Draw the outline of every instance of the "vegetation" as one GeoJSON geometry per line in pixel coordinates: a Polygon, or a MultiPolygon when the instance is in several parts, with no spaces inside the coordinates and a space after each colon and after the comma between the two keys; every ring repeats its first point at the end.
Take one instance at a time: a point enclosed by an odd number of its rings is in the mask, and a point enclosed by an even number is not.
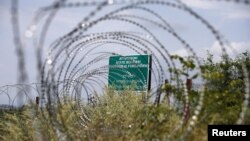
{"type": "MultiPolygon", "coordinates": [[[[62,103],[53,109],[51,107],[39,108],[35,105],[31,103],[21,110],[8,111],[1,114],[0,125],[0,140],[67,140],[152,140],[156,139],[163,140],[175,140],[180,138],[186,130],[186,124],[181,124],[183,117],[183,113],[176,107],[163,103],[156,105],[149,102],[145,102],[144,93],[136,94],[129,89],[122,92],[117,92],[111,88],[108,88],[103,95],[95,97],[96,101],[92,103],[81,103],[81,107],[74,101],[70,101],[66,103],[62,103]]],[[[195,127],[188,139],[194,141],[198,141],[207,140],[207,124],[235,124],[239,117],[244,99],[244,91],[245,87],[242,66],[244,63],[249,73],[250,67],[250,52],[245,52],[235,59],[231,59],[226,56],[222,56],[222,61],[214,63],[212,54],[208,54],[208,58],[204,60],[201,67],[203,76],[206,82],[205,86],[206,88],[203,102],[203,107],[199,116],[195,127]]],[[[194,63],[175,55],[175,58],[181,61],[186,71],[171,70],[182,75],[195,79],[197,74],[190,76],[187,72],[195,68],[194,63]]],[[[161,89],[173,93],[177,101],[180,105],[184,99],[182,93],[183,90],[168,84],[161,89]]],[[[195,106],[197,106],[199,97],[199,91],[195,90],[189,90],[188,95],[190,99],[190,116],[194,113],[195,106]]],[[[250,108],[248,105],[245,119],[243,124],[250,124],[250,108]]]]}
{"type": "Polygon", "coordinates": [[[152,104],[145,104],[141,94],[135,94],[129,90],[122,93],[117,93],[113,90],[107,90],[107,93],[100,97],[97,105],[89,104],[83,105],[81,109],[77,109],[75,102],[64,104],[58,110],[57,115],[49,116],[49,113],[40,109],[34,109],[33,106],[28,106],[23,109],[22,112],[7,113],[3,116],[0,124],[1,130],[1,140],[39,140],[39,138],[44,140],[128,140],[151,139],[164,139],[166,135],[170,134],[174,128],[178,125],[181,120],[179,116],[171,109],[165,105],[156,106],[152,104]],[[34,113],[31,113],[32,109],[34,113]]]}

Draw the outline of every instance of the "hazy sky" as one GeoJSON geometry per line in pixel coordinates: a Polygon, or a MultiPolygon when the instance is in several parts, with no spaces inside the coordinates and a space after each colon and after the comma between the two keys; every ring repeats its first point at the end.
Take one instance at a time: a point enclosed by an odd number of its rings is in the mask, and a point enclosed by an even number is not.
{"type": "MultiPolygon", "coordinates": [[[[213,25],[231,44],[236,51],[241,52],[250,49],[250,6],[248,5],[225,2],[220,2],[193,0],[181,0],[184,2],[213,25]]],[[[183,37],[186,41],[190,43],[195,52],[201,57],[205,56],[207,50],[211,51],[212,54],[218,55],[222,52],[218,48],[218,44],[212,35],[202,24],[189,15],[180,11],[165,7],[157,6],[146,6],[154,10],[170,23],[179,35],[183,37]]],[[[0,40],[1,38],[0,47],[0,86],[12,84],[16,84],[17,76],[17,59],[13,42],[10,9],[10,0],[0,0],[0,40]]],[[[60,10],[55,17],[49,29],[45,44],[45,51],[54,40],[68,32],[80,22],[94,7],[80,7],[78,8],[68,8],[60,10]]],[[[31,21],[36,12],[40,7],[51,5],[51,0],[20,0],[19,5],[20,27],[23,36],[27,28],[31,23],[31,21]]],[[[29,82],[36,82],[36,72],[35,55],[33,43],[33,40],[23,37],[25,48],[26,66],[29,76],[29,82]]],[[[162,35],[160,38],[161,41],[168,45],[167,49],[172,53],[182,55],[186,55],[185,50],[178,44],[171,40],[167,40],[168,35],[162,35]]],[[[112,29],[115,30],[112,23],[108,22],[97,27],[93,32],[108,31],[112,29]]],[[[114,5],[105,8],[102,12],[98,13],[96,17],[100,17],[109,11],[116,9],[118,5],[114,5]]],[[[117,26],[118,30],[122,26],[122,30],[129,31],[134,31],[134,27],[124,24],[117,26]]],[[[133,12],[127,12],[126,14],[133,14],[133,12]]],[[[231,52],[228,53],[233,56],[231,52]]],[[[137,13],[143,15],[143,13],[137,13]]],[[[156,33],[160,33],[157,30],[156,33]]]]}

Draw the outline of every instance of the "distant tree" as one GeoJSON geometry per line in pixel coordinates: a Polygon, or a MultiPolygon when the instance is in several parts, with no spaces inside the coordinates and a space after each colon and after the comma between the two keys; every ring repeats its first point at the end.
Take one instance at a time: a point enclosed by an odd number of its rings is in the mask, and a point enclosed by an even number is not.
{"type": "MultiPolygon", "coordinates": [[[[201,124],[234,124],[237,120],[242,109],[242,104],[244,100],[245,90],[246,85],[244,79],[246,77],[250,78],[249,76],[244,75],[243,65],[246,69],[246,72],[250,73],[250,52],[247,51],[237,56],[235,59],[230,58],[230,57],[225,55],[221,56],[221,60],[217,62],[213,61],[213,55],[208,52],[207,58],[203,59],[201,67],[202,74],[205,84],[205,94],[203,102],[203,107],[202,112],[199,119],[201,124]]],[[[193,79],[197,78],[199,74],[195,74],[191,77],[189,73],[195,69],[196,67],[193,60],[189,58],[185,59],[182,57],[175,55],[171,59],[176,60],[181,64],[181,68],[175,69],[170,69],[170,72],[175,74],[180,78],[175,78],[176,82],[181,81],[180,77],[182,76],[193,79]]],[[[163,91],[170,91],[174,96],[178,105],[179,111],[182,112],[183,105],[185,100],[185,96],[183,94],[184,88],[176,86],[169,84],[165,84],[162,88],[163,91]]],[[[197,90],[193,90],[188,91],[189,102],[191,107],[191,113],[194,112],[193,110],[198,103],[198,101],[200,94],[197,90]]],[[[250,109],[248,105],[248,110],[246,114],[250,120],[249,113],[250,109]]],[[[249,124],[249,119],[244,122],[249,124]]]]}
{"type": "Polygon", "coordinates": [[[225,124],[233,124],[238,120],[239,116],[242,106],[244,100],[245,88],[246,86],[244,80],[245,77],[243,71],[243,67],[244,65],[249,73],[250,71],[250,53],[247,51],[234,58],[236,59],[229,58],[229,56],[222,56],[220,61],[215,63],[213,60],[213,56],[209,52],[207,58],[203,62],[202,68],[203,76],[206,82],[206,87],[203,111],[201,117],[202,122],[206,123],[225,124]]]}

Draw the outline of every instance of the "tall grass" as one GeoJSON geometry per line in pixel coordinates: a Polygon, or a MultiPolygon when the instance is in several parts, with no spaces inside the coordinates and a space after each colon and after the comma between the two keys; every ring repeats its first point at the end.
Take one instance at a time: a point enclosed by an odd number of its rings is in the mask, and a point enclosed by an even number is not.
{"type": "MultiPolygon", "coordinates": [[[[107,89],[104,94],[95,96],[95,100],[91,103],[78,103],[67,98],[64,103],[58,104],[57,106],[40,108],[33,103],[25,106],[22,110],[8,111],[1,115],[0,126],[0,140],[9,141],[31,141],[44,140],[57,141],[72,140],[76,141],[85,140],[101,140],[105,141],[130,140],[134,141],[141,140],[179,140],[186,132],[186,125],[181,126],[182,116],[172,107],[168,107],[167,104],[161,103],[159,106],[149,102],[145,102],[145,93],[137,93],[131,90],[126,90],[122,92],[118,92],[111,89],[107,89]]],[[[197,141],[207,140],[207,124],[214,122],[211,120],[205,122],[203,117],[207,114],[203,113],[198,120],[197,124],[192,132],[184,140],[197,141]]],[[[219,123],[228,124],[220,117],[212,113],[208,116],[217,121],[222,120],[224,121],[219,123]]],[[[247,118],[246,123],[250,123],[247,118]]],[[[248,117],[250,112],[248,111],[248,117]]]]}
{"type": "Polygon", "coordinates": [[[57,106],[54,110],[54,114],[49,112],[51,107],[43,108],[41,109],[31,103],[30,105],[25,107],[21,112],[17,111],[4,114],[0,122],[1,131],[0,140],[120,140],[161,139],[161,140],[167,137],[177,126],[181,120],[181,116],[177,115],[176,112],[164,104],[157,106],[151,103],[145,103],[144,98],[144,94],[140,93],[136,93],[130,90],[128,90],[121,92],[116,92],[109,88],[104,94],[96,98],[96,102],[91,104],[82,102],[80,107],[75,101],[70,101],[57,106]]]}

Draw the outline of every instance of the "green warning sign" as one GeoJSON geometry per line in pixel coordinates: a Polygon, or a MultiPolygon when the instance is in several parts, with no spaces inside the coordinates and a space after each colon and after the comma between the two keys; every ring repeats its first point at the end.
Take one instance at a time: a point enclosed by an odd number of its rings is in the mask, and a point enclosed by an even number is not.
{"type": "Polygon", "coordinates": [[[131,87],[136,91],[146,91],[150,89],[150,76],[151,60],[151,56],[149,55],[131,55],[129,56],[111,56],[109,59],[109,67],[108,84],[113,87],[117,90],[123,90],[127,87],[131,87]]]}

